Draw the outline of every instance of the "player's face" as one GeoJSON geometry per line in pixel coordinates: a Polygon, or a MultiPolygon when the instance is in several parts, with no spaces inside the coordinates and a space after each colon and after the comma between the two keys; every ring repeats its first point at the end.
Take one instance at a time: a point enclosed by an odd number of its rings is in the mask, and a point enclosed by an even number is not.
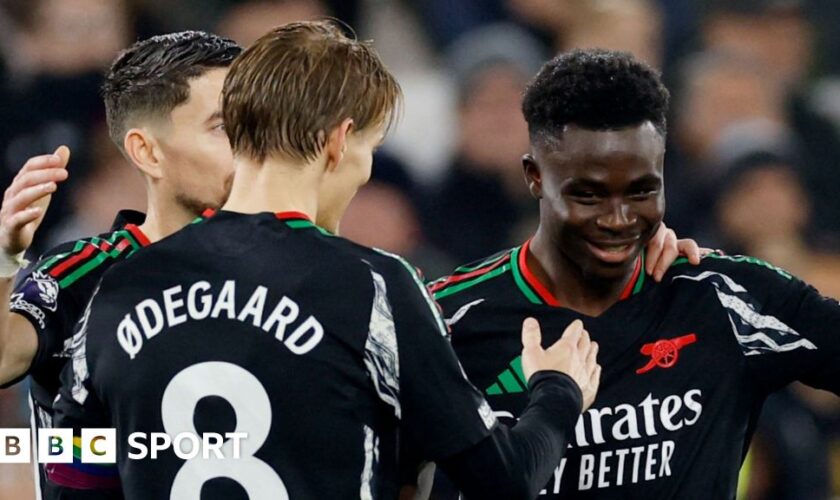
{"type": "Polygon", "coordinates": [[[604,279],[623,279],[632,267],[636,258],[661,223],[665,209],[663,177],[664,140],[651,123],[647,122],[639,126],[611,131],[595,131],[569,126],[557,140],[550,140],[534,146],[533,155],[524,157],[525,173],[532,193],[540,199],[540,228],[568,259],[587,276],[604,279]]]}
{"type": "Polygon", "coordinates": [[[188,100],[174,109],[171,113],[169,122],[161,128],[158,138],[166,163],[167,186],[175,200],[182,206],[196,213],[209,207],[216,208],[222,205],[229,195],[233,172],[233,160],[230,145],[222,124],[220,96],[227,68],[211,69],[201,76],[191,80],[188,100]]]}
{"type": "Polygon", "coordinates": [[[322,185],[319,208],[318,223],[329,229],[335,229],[338,222],[355,194],[370,178],[373,158],[373,154],[378,146],[382,143],[385,130],[385,124],[371,125],[360,131],[353,131],[347,135],[344,152],[341,160],[336,168],[326,173],[322,185]]]}

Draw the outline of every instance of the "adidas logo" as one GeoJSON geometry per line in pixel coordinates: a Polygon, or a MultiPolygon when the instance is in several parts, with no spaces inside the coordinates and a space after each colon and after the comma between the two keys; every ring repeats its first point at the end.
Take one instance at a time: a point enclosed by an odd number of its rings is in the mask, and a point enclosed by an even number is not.
{"type": "Polygon", "coordinates": [[[497,381],[488,387],[485,391],[486,395],[491,396],[506,394],[510,394],[526,392],[527,388],[527,383],[522,368],[521,356],[519,356],[509,363],[509,368],[507,368],[497,376],[497,381]]]}

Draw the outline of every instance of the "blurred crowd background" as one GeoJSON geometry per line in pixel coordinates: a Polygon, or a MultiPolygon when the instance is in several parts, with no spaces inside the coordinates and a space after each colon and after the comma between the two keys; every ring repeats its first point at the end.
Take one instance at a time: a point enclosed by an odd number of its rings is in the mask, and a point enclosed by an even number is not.
{"type": "MultiPolygon", "coordinates": [[[[683,237],[694,237],[704,246],[757,256],[792,271],[828,295],[840,298],[840,4],[837,0],[252,0],[0,0],[0,183],[7,185],[29,156],[51,152],[61,143],[71,146],[70,180],[60,189],[39,232],[33,254],[62,241],[105,231],[119,208],[143,208],[145,199],[141,180],[107,138],[99,89],[102,72],[117,52],[139,38],[183,29],[204,29],[228,36],[246,46],[271,27],[290,21],[333,16],[353,27],[360,38],[371,39],[404,88],[406,99],[402,121],[375,159],[373,181],[359,192],[341,226],[343,236],[407,256],[430,277],[440,276],[457,265],[523,242],[536,227],[537,206],[524,186],[519,158],[530,147],[519,104],[523,87],[548,57],[577,46],[628,50],[661,71],[673,95],[666,161],[667,223],[683,237]]],[[[831,394],[795,386],[768,401],[741,481],[743,499],[820,499],[840,496],[840,400],[831,394]]],[[[0,499],[31,499],[30,467],[0,466],[0,499]]],[[[0,392],[0,427],[28,426],[28,410],[22,388],[0,392]]]]}

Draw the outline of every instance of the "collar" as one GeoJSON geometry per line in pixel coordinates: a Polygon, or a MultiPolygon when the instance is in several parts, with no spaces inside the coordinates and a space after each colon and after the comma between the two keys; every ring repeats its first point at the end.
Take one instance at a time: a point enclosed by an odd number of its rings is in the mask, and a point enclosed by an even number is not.
{"type": "MultiPolygon", "coordinates": [[[[514,249],[511,255],[511,266],[515,282],[520,290],[531,303],[548,305],[555,307],[562,307],[561,303],[528,267],[526,257],[529,251],[530,239],[522,245],[514,249]]],[[[644,250],[636,260],[634,270],[629,280],[622,291],[619,300],[624,300],[640,292],[644,284],[645,276],[643,271],[644,263],[644,250]]]]}

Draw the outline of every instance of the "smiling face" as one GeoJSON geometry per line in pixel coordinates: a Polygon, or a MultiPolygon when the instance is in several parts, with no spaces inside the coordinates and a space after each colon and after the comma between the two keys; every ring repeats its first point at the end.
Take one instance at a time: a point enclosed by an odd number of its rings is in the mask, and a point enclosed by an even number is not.
{"type": "Polygon", "coordinates": [[[560,138],[535,141],[532,154],[523,159],[526,178],[533,195],[540,200],[540,230],[584,276],[606,280],[624,279],[631,272],[637,257],[661,223],[665,209],[663,176],[664,138],[650,122],[617,130],[590,130],[571,125],[566,127],[560,138]]]}

